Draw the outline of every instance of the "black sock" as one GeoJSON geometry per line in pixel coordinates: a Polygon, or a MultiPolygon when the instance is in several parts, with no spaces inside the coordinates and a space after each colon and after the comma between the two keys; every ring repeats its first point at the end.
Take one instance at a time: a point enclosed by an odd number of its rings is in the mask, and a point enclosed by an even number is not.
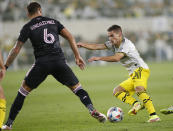
{"type": "Polygon", "coordinates": [[[135,101],[132,105],[133,105],[137,102],[139,101],[135,101]]]}
{"type": "Polygon", "coordinates": [[[83,104],[87,107],[90,112],[94,110],[94,108],[90,98],[88,94],[85,90],[81,89],[77,91],[76,94],[80,99],[83,104]]]}
{"type": "Polygon", "coordinates": [[[23,96],[19,91],[11,107],[10,112],[8,119],[6,123],[7,126],[11,126],[17,115],[21,109],[23,105],[25,97],[26,96],[23,96]]]}
{"type": "Polygon", "coordinates": [[[150,116],[155,115],[156,115],[156,112],[152,113],[151,112],[150,116]]]}

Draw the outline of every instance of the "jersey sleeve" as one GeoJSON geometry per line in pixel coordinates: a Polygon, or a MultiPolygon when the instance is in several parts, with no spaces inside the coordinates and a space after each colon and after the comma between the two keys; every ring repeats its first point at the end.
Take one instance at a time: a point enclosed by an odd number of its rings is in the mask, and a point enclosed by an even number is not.
{"type": "Polygon", "coordinates": [[[107,48],[107,49],[111,50],[112,48],[112,43],[110,41],[106,41],[105,44],[105,45],[107,48]]]}
{"type": "Polygon", "coordinates": [[[65,28],[64,25],[62,25],[59,21],[55,21],[57,22],[58,30],[59,35],[60,33],[63,28],[65,28]]]}
{"type": "Polygon", "coordinates": [[[18,39],[18,41],[20,41],[24,43],[26,42],[29,37],[30,30],[28,26],[26,25],[24,26],[23,27],[20,32],[18,39]]]}

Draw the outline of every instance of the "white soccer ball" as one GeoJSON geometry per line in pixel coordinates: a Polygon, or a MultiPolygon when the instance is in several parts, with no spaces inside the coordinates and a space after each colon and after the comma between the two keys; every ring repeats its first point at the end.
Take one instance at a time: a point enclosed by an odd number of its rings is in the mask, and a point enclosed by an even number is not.
{"type": "Polygon", "coordinates": [[[123,112],[121,108],[117,107],[113,107],[109,108],[109,110],[107,112],[107,117],[110,122],[118,122],[122,120],[123,120],[123,112]]]}

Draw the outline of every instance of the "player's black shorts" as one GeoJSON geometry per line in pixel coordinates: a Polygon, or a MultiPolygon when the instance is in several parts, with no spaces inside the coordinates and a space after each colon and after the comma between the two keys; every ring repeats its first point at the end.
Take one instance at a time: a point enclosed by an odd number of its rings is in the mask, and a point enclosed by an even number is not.
{"type": "Polygon", "coordinates": [[[37,58],[35,64],[33,64],[33,65],[26,75],[25,79],[26,85],[27,85],[32,89],[37,88],[39,84],[43,82],[46,78],[48,75],[52,75],[55,79],[64,85],[71,87],[75,85],[79,82],[77,78],[71,69],[66,63],[65,60],[60,58],[61,57],[55,56],[42,56],[44,57],[37,58]]]}

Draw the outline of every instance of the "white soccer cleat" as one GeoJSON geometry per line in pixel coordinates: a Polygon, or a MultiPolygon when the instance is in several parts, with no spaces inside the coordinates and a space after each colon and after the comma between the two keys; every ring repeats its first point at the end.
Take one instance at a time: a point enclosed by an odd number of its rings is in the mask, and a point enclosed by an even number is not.
{"type": "Polygon", "coordinates": [[[98,120],[98,121],[102,123],[106,122],[107,118],[105,115],[95,110],[91,112],[91,116],[98,120]]]}
{"type": "Polygon", "coordinates": [[[142,109],[142,104],[141,106],[140,102],[136,102],[132,108],[133,109],[129,109],[131,110],[127,113],[130,115],[136,115],[138,111],[142,109]]]}
{"type": "Polygon", "coordinates": [[[170,108],[160,110],[160,112],[167,115],[168,114],[172,114],[173,112],[173,106],[168,107],[170,108]]]}
{"type": "Polygon", "coordinates": [[[8,125],[3,125],[1,129],[4,130],[12,130],[12,127],[6,126],[8,125]]]}
{"type": "Polygon", "coordinates": [[[146,122],[150,122],[149,123],[161,121],[161,120],[157,115],[153,115],[151,116],[150,116],[149,120],[146,122]]]}

